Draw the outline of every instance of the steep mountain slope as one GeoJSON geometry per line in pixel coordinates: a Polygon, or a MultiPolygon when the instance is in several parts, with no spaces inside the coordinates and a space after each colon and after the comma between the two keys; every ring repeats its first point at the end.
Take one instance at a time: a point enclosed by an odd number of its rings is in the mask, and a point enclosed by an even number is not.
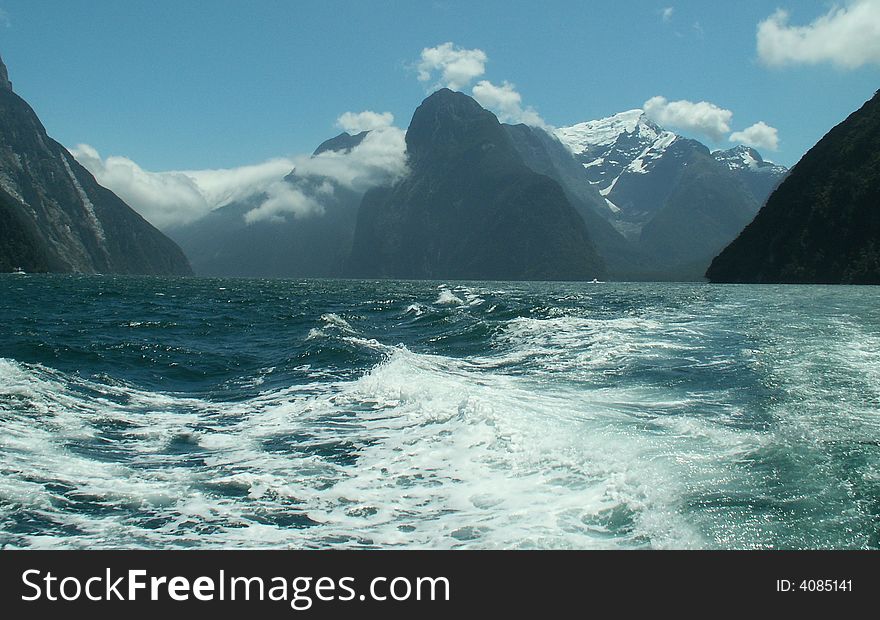
{"type": "MultiPolygon", "coordinates": [[[[358,208],[364,194],[347,188],[325,177],[300,177],[294,169],[283,181],[303,194],[318,201],[323,209],[322,213],[299,218],[289,215],[282,221],[272,218],[261,221],[248,222],[245,218],[247,213],[257,208],[268,198],[261,194],[249,200],[229,204],[188,225],[169,229],[167,233],[183,247],[197,274],[211,276],[268,277],[339,277],[351,248],[358,208]]],[[[343,133],[322,143],[313,153],[313,157],[330,151],[345,152],[361,144],[368,132],[353,135],[343,133]]]]}
{"type": "Polygon", "coordinates": [[[584,220],[598,252],[608,267],[609,276],[616,277],[642,271],[646,266],[633,245],[609,222],[609,203],[591,182],[583,167],[572,155],[571,151],[556,137],[539,128],[519,124],[515,125],[504,125],[524,163],[535,172],[548,176],[559,183],[569,200],[584,220]]]}
{"type": "Polygon", "coordinates": [[[779,184],[788,172],[786,168],[770,162],[765,161],[755,149],[741,145],[725,151],[716,151],[712,153],[713,158],[729,170],[733,176],[740,179],[753,196],[762,205],[779,184]]]}
{"type": "Polygon", "coordinates": [[[686,280],[699,279],[719,248],[730,242],[752,219],[761,206],[736,178],[719,172],[718,167],[711,158],[694,156],[689,163],[685,172],[672,189],[664,204],[643,228],[640,237],[640,246],[649,256],[661,257],[671,274],[686,280]]]}
{"type": "Polygon", "coordinates": [[[169,239],[153,227],[114,194],[97,183],[92,175],[82,167],[64,147],[50,138],[31,107],[11,90],[5,66],[0,59],[0,271],[8,271],[20,267],[27,271],[186,275],[192,272],[183,252],[169,239]]]}
{"type": "Polygon", "coordinates": [[[411,174],[391,187],[372,189],[366,194],[360,208],[352,253],[346,272],[353,277],[497,279],[588,279],[605,276],[605,267],[596,252],[583,219],[573,207],[559,183],[530,169],[495,116],[467,96],[444,88],[426,99],[415,112],[405,138],[411,174]]]}
{"type": "MultiPolygon", "coordinates": [[[[567,145],[583,165],[591,184],[595,185],[603,196],[609,196],[622,177],[645,173],[646,167],[662,157],[666,151],[678,138],[674,133],[664,130],[648,119],[642,110],[637,109],[620,113],[613,116],[557,129],[555,133],[562,142],[567,145]]],[[[612,201],[611,210],[618,214],[618,207],[612,201]]]]}
{"type": "Polygon", "coordinates": [[[629,242],[638,259],[629,261],[629,268],[622,266],[615,275],[637,279],[700,279],[713,256],[732,240],[751,220],[765,199],[786,172],[785,168],[764,161],[754,149],[739,147],[714,153],[698,141],[681,137],[656,125],[640,110],[631,110],[611,117],[556,130],[556,134],[570,149],[575,159],[581,163],[591,184],[606,199],[609,210],[600,211],[629,242]]]}
{"type": "Polygon", "coordinates": [[[880,90],[871,100],[824,136],[801,160],[771,196],[754,220],[711,264],[706,276],[714,282],[818,283],[880,284],[880,90]]]}

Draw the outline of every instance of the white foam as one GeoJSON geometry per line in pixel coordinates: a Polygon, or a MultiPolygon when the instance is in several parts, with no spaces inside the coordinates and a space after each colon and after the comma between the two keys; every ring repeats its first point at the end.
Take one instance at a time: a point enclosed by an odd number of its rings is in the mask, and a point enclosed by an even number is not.
{"type": "MultiPolygon", "coordinates": [[[[705,309],[602,313],[598,309],[614,295],[591,287],[560,298],[558,306],[500,324],[485,355],[463,358],[424,354],[355,334],[350,322],[338,314],[324,314],[316,330],[383,355],[383,361],[353,381],[314,374],[311,383],[267,390],[242,402],[213,402],[88,380],[45,367],[0,359],[0,411],[5,423],[0,445],[0,518],[12,520],[19,511],[57,525],[24,535],[4,535],[10,547],[202,547],[629,548],[749,547],[764,544],[762,515],[745,513],[736,521],[725,506],[695,515],[692,504],[728,491],[730,497],[769,493],[747,464],[772,451],[818,459],[828,442],[859,442],[879,434],[880,337],[843,321],[822,321],[817,334],[794,341],[776,335],[768,344],[731,355],[706,356],[703,346],[718,327],[700,317],[705,309]],[[720,388],[681,386],[654,378],[668,367],[681,372],[698,363],[723,377],[733,363],[769,364],[777,364],[770,376],[792,399],[771,410],[772,430],[740,424],[755,412],[743,410],[734,392],[720,388]],[[852,405],[843,417],[833,405],[844,396],[852,405]]],[[[502,292],[446,286],[459,300],[459,313],[471,312],[461,301],[497,296],[502,292]]],[[[859,470],[868,482],[880,476],[874,462],[859,470]]],[[[816,469],[817,485],[832,479],[816,469]]]]}
{"type": "Polygon", "coordinates": [[[463,305],[464,303],[462,299],[454,294],[450,289],[442,289],[434,303],[438,305],[463,305]]]}

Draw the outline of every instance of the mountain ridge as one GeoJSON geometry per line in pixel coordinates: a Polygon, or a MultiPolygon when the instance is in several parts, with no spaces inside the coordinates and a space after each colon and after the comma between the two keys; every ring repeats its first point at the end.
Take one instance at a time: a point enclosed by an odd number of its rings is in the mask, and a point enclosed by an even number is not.
{"type": "Polygon", "coordinates": [[[426,98],[416,110],[405,136],[411,174],[393,186],[369,190],[361,203],[353,247],[345,275],[362,277],[528,280],[533,279],[572,280],[605,277],[605,267],[593,245],[586,224],[569,201],[558,182],[527,167],[507,132],[494,115],[467,95],[442,88],[426,98]]]}
{"type": "Polygon", "coordinates": [[[880,284],[880,146],[880,90],[874,96],[826,134],[792,169],[751,223],[711,262],[706,275],[712,282],[755,283],[880,284]]]}
{"type": "Polygon", "coordinates": [[[61,144],[50,138],[33,109],[13,91],[4,66],[0,73],[0,213],[0,272],[20,268],[29,271],[100,273],[189,275],[193,272],[184,254],[177,246],[109,190],[99,185],[95,179],[61,144]]]}

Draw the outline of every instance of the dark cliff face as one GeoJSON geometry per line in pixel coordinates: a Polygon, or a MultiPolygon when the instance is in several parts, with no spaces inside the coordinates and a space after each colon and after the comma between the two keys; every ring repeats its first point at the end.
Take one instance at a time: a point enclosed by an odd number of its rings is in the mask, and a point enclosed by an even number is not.
{"type": "Polygon", "coordinates": [[[588,279],[605,276],[605,268],[594,247],[583,218],[576,212],[559,183],[545,175],[536,173],[525,164],[504,127],[495,116],[466,95],[443,89],[428,97],[415,112],[406,136],[410,175],[392,187],[373,189],[366,194],[360,207],[352,253],[346,269],[348,275],[362,277],[493,279],[588,279]]]}
{"type": "MultiPolygon", "coordinates": [[[[30,106],[9,88],[0,87],[0,229],[0,271],[7,271],[20,267],[27,271],[185,275],[191,273],[188,262],[180,249],[109,190],[100,186],[64,147],[50,138],[30,106]]],[[[0,75],[0,86],[9,84],[4,68],[0,75]]]]}
{"type": "Polygon", "coordinates": [[[12,90],[12,85],[9,80],[6,66],[3,62],[1,57],[0,59],[0,90],[12,90]]]}
{"type": "Polygon", "coordinates": [[[880,284],[880,91],[870,101],[823,137],[801,160],[772,194],[754,220],[711,264],[706,276],[714,282],[773,283],[845,283],[880,284]]]}
{"type": "Polygon", "coordinates": [[[583,166],[573,155],[569,149],[554,136],[539,128],[520,124],[504,126],[525,164],[535,172],[549,176],[560,184],[570,202],[583,219],[599,254],[606,265],[609,277],[623,278],[637,271],[643,259],[639,255],[636,247],[631,243],[611,224],[606,216],[609,211],[605,200],[591,181],[583,166]]]}

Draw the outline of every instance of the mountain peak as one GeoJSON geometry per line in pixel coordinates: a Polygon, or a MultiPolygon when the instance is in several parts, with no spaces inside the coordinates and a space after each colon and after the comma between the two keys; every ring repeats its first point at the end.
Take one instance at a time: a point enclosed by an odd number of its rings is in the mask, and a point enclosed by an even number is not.
{"type": "Polygon", "coordinates": [[[410,128],[420,123],[432,123],[438,120],[444,120],[448,122],[455,122],[465,119],[477,118],[491,114],[471,97],[463,93],[451,90],[447,88],[443,88],[428,96],[416,110],[410,124],[410,128]]]}
{"type": "Polygon", "coordinates": [[[508,139],[495,115],[483,107],[471,97],[462,93],[443,88],[428,96],[415,111],[406,134],[407,152],[417,159],[423,155],[438,151],[444,152],[449,150],[458,151],[480,143],[493,142],[503,142],[508,139]]]}
{"type": "Polygon", "coordinates": [[[370,131],[363,131],[353,135],[347,132],[343,132],[336,136],[321,143],[313,152],[312,157],[318,156],[320,154],[328,151],[339,152],[349,152],[361,143],[370,131]]]}
{"type": "Polygon", "coordinates": [[[12,91],[12,84],[8,78],[7,66],[3,62],[2,57],[0,57],[0,90],[7,90],[12,91]]]}
{"type": "Polygon", "coordinates": [[[739,145],[735,147],[727,150],[720,150],[712,152],[712,157],[721,164],[734,171],[739,170],[748,170],[754,172],[762,172],[771,173],[775,175],[782,175],[786,173],[787,169],[764,159],[758,151],[751,147],[743,145],[739,145]]]}
{"type": "Polygon", "coordinates": [[[643,109],[632,109],[605,118],[584,122],[568,127],[563,127],[556,130],[557,137],[571,149],[574,153],[579,154],[589,150],[614,144],[623,136],[629,136],[649,143],[654,141],[664,133],[671,133],[666,132],[647,117],[643,109]]]}

